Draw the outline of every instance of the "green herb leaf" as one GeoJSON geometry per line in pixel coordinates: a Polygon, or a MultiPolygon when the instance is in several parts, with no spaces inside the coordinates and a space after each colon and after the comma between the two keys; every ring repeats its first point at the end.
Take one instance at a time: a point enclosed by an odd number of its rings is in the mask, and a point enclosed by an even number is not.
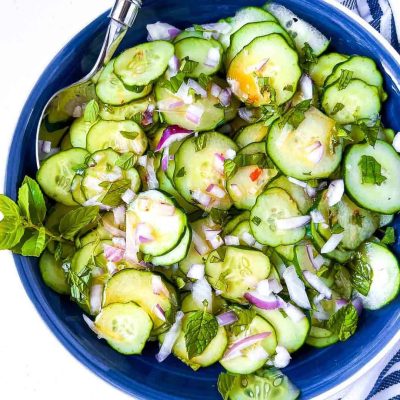
{"type": "Polygon", "coordinates": [[[218,382],[217,384],[219,393],[221,394],[223,400],[229,400],[230,396],[230,393],[234,385],[235,381],[238,377],[237,375],[233,375],[229,373],[221,372],[218,378],[218,382]]]}
{"type": "Polygon", "coordinates": [[[39,257],[46,247],[46,231],[44,227],[40,227],[38,231],[34,231],[31,237],[23,243],[21,250],[21,255],[26,256],[39,257]]]}
{"type": "Polygon", "coordinates": [[[362,177],[362,184],[374,184],[379,186],[387,179],[381,172],[381,164],[379,164],[373,156],[362,155],[359,165],[362,177]]]}
{"type": "Polygon", "coordinates": [[[230,179],[233,175],[234,176],[237,171],[238,167],[234,160],[226,159],[224,162],[224,172],[226,179],[230,179]]]}
{"type": "Polygon", "coordinates": [[[331,113],[329,114],[332,116],[336,115],[339,112],[345,108],[345,105],[339,102],[337,103],[336,103],[331,113]]]}
{"type": "Polygon", "coordinates": [[[46,216],[46,207],[44,197],[42,192],[39,186],[36,181],[27,176],[26,176],[19,190],[18,195],[18,204],[20,208],[22,215],[26,217],[30,221],[35,224],[41,224],[46,216]]]}
{"type": "Polygon", "coordinates": [[[217,320],[213,315],[204,310],[195,312],[188,317],[185,328],[185,341],[189,359],[202,354],[207,347],[217,334],[219,327],[217,320]]]}
{"type": "Polygon", "coordinates": [[[331,228],[331,233],[334,234],[339,234],[343,232],[344,232],[344,228],[338,223],[335,223],[331,228]]]}
{"type": "Polygon", "coordinates": [[[359,211],[357,210],[355,210],[352,215],[351,217],[351,221],[353,225],[354,224],[360,227],[364,226],[363,225],[363,218],[364,220],[365,216],[361,215],[359,211]]]}
{"type": "Polygon", "coordinates": [[[207,136],[206,134],[202,134],[198,136],[193,138],[193,140],[195,147],[195,151],[198,152],[206,148],[207,142],[207,136]]]}
{"type": "MultiPolygon", "coordinates": [[[[131,186],[131,181],[128,179],[123,179],[113,182],[103,182],[105,188],[107,188],[107,192],[101,200],[101,203],[111,207],[116,207],[124,203],[121,197],[131,186]]],[[[102,184],[99,185],[102,186],[102,184]]]]}
{"type": "Polygon", "coordinates": [[[91,269],[89,265],[85,266],[79,273],[75,272],[71,269],[70,264],[67,263],[62,265],[67,274],[67,280],[69,284],[71,289],[71,298],[79,304],[83,305],[90,309],[89,296],[89,282],[91,275],[91,269]]]}
{"type": "Polygon", "coordinates": [[[374,147],[378,136],[381,125],[381,122],[378,118],[373,125],[365,123],[366,122],[361,122],[357,124],[358,126],[361,130],[364,135],[366,140],[368,144],[374,147]]]}
{"type": "Polygon", "coordinates": [[[256,314],[253,309],[248,309],[234,305],[229,306],[229,310],[234,312],[237,317],[237,321],[227,327],[231,331],[233,335],[238,335],[247,329],[250,324],[254,318],[256,314]]]}
{"type": "Polygon", "coordinates": [[[264,95],[265,92],[268,92],[270,96],[270,103],[276,103],[276,91],[272,85],[270,81],[270,77],[257,77],[257,83],[261,94],[264,95]]]}
{"type": "Polygon", "coordinates": [[[294,90],[293,85],[287,85],[282,89],[285,91],[294,92],[294,90]]]}
{"type": "Polygon", "coordinates": [[[355,258],[349,265],[351,269],[351,282],[353,287],[362,295],[367,296],[369,292],[372,283],[373,275],[373,271],[368,262],[362,254],[358,251],[355,258]]]}
{"type": "Polygon", "coordinates": [[[299,125],[303,122],[305,118],[305,113],[311,108],[312,99],[308,99],[301,102],[289,110],[281,117],[281,122],[280,120],[279,124],[282,129],[286,124],[290,124],[294,129],[297,129],[299,125]]]}
{"type": "MultiPolygon", "coordinates": [[[[307,41],[305,43],[302,49],[303,60],[303,64],[302,65],[306,72],[307,71],[309,70],[312,64],[316,64],[318,62],[318,58],[315,54],[312,48],[307,41]]],[[[293,39],[295,36],[293,33],[292,35],[293,39]]]]}
{"type": "Polygon", "coordinates": [[[252,218],[252,222],[257,226],[259,226],[262,221],[261,218],[257,217],[259,216],[255,216],[252,218]]]}
{"type": "Polygon", "coordinates": [[[340,341],[345,341],[351,337],[355,332],[357,327],[358,321],[358,316],[357,311],[353,305],[350,303],[340,309],[329,318],[327,325],[329,329],[337,335],[340,341]]]}
{"type": "Polygon", "coordinates": [[[24,234],[23,220],[20,214],[20,211],[17,205],[10,199],[4,195],[0,195],[0,212],[2,218],[0,222],[0,250],[11,249],[19,243],[24,234]]]}
{"type": "Polygon", "coordinates": [[[139,134],[139,132],[122,131],[118,132],[125,138],[131,140],[135,140],[139,134]]]}
{"type": "Polygon", "coordinates": [[[209,215],[214,223],[218,225],[223,225],[228,215],[228,212],[223,210],[215,209],[217,208],[212,208],[209,215]]]}
{"type": "Polygon", "coordinates": [[[93,123],[97,120],[99,113],[100,109],[99,105],[96,100],[93,99],[87,103],[86,107],[84,111],[84,121],[86,122],[93,123]]]}
{"type": "Polygon", "coordinates": [[[60,221],[59,227],[59,231],[63,237],[69,240],[73,240],[76,234],[83,228],[90,224],[96,220],[99,214],[99,206],[89,206],[87,207],[80,207],[69,212],[62,217],[60,221]]]}
{"type": "Polygon", "coordinates": [[[390,245],[395,243],[396,242],[395,231],[393,227],[387,227],[385,231],[384,237],[382,238],[381,243],[390,245]]]}
{"type": "Polygon", "coordinates": [[[141,112],[137,112],[139,113],[134,114],[131,119],[131,120],[139,125],[141,125],[143,118],[143,114],[141,112]]]}
{"type": "Polygon", "coordinates": [[[133,153],[129,152],[121,155],[119,157],[116,161],[115,165],[125,170],[127,170],[133,168],[137,161],[137,156],[133,153]]]}
{"type": "Polygon", "coordinates": [[[179,72],[178,74],[173,77],[170,78],[170,80],[163,80],[160,85],[173,93],[176,93],[179,89],[184,81],[185,77],[185,75],[183,72],[179,72]]]}
{"type": "Polygon", "coordinates": [[[353,288],[352,288],[350,272],[343,266],[336,264],[334,268],[335,272],[334,277],[334,287],[336,292],[343,298],[347,300],[351,298],[353,288]]]}
{"type": "Polygon", "coordinates": [[[344,69],[342,71],[341,69],[341,74],[339,79],[338,86],[339,91],[340,91],[346,88],[350,82],[353,76],[353,71],[352,71],[344,69]]]}
{"type": "Polygon", "coordinates": [[[198,78],[198,82],[203,89],[207,90],[209,86],[212,81],[212,78],[209,76],[202,73],[198,78]]]}
{"type": "Polygon", "coordinates": [[[176,177],[181,178],[179,177],[184,177],[186,174],[185,167],[183,167],[177,172],[176,177]]]}
{"type": "Polygon", "coordinates": [[[196,68],[199,64],[199,62],[189,59],[189,57],[185,57],[181,62],[180,71],[186,75],[191,74],[193,73],[196,68]]]}
{"type": "Polygon", "coordinates": [[[265,153],[261,153],[245,154],[241,153],[236,156],[234,160],[235,164],[239,167],[253,166],[257,166],[262,169],[269,167],[273,168],[273,164],[269,165],[270,163],[268,158],[265,153]]]}

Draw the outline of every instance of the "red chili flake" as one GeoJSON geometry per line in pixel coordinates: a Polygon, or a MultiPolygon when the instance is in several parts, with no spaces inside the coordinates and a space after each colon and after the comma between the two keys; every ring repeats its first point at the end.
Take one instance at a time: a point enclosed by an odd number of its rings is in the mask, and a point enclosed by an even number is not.
{"type": "Polygon", "coordinates": [[[250,177],[250,178],[253,182],[257,180],[260,176],[262,174],[262,170],[260,168],[256,168],[255,170],[251,172],[250,177]]]}

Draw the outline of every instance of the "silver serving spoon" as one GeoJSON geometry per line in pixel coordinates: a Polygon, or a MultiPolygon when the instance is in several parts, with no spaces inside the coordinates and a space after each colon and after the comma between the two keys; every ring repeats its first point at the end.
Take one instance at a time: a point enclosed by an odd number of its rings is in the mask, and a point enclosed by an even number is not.
{"type": "Polygon", "coordinates": [[[41,160],[43,154],[42,149],[43,142],[52,134],[64,134],[71,122],[71,117],[79,116],[82,111],[82,105],[88,101],[95,97],[94,88],[94,83],[96,76],[102,68],[112,57],[125,35],[127,31],[133,24],[140,8],[142,4],[141,0],[116,0],[113,8],[109,16],[111,18],[100,54],[91,71],[83,78],[77,82],[55,93],[46,105],[41,116],[38,126],[36,138],[36,161],[39,169],[41,160]]]}

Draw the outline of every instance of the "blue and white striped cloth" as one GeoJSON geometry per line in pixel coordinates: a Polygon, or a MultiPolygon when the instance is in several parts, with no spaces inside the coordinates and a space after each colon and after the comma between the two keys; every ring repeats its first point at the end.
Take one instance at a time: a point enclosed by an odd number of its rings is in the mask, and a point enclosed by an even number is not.
{"type": "MultiPolygon", "coordinates": [[[[399,53],[400,51],[399,38],[396,31],[396,26],[394,16],[388,0],[336,0],[359,15],[386,38],[399,53]]],[[[362,398],[356,398],[356,392],[353,390],[343,398],[351,400],[400,400],[400,350],[386,363],[386,366],[380,364],[383,369],[377,378],[374,385],[367,395],[363,395],[362,398]]],[[[368,382],[368,376],[367,379],[361,380],[354,385],[361,384],[367,385],[367,383],[372,385],[374,381],[368,382]]],[[[400,7],[400,0],[393,0],[391,4],[400,7]]]]}

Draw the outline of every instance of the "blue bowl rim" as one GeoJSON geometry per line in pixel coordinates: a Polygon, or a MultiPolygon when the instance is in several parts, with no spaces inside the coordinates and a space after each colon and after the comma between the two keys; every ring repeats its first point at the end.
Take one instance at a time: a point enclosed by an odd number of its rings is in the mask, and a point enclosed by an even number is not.
{"type": "MultiPolygon", "coordinates": [[[[36,288],[32,287],[27,276],[24,271],[27,266],[23,257],[13,253],[13,257],[20,278],[26,292],[42,319],[57,338],[70,353],[86,367],[108,383],[131,396],[123,381],[115,381],[106,372],[106,367],[102,368],[95,359],[87,355],[79,342],[64,333],[63,329],[50,309],[43,300],[40,291],[36,288]]],[[[380,351],[359,370],[339,384],[332,387],[325,392],[312,398],[311,400],[325,400],[343,391],[367,373],[389,353],[400,340],[400,332],[398,330],[380,351]]],[[[375,29],[359,16],[335,0],[320,0],[344,14],[364,29],[381,44],[400,68],[400,55],[375,29]]],[[[22,109],[23,110],[15,128],[7,162],[6,175],[4,191],[7,195],[11,195],[15,189],[11,180],[12,172],[11,162],[18,154],[16,143],[16,133],[26,128],[27,115],[23,111],[29,109],[29,100],[41,90],[36,83],[22,109]]],[[[134,390],[134,396],[139,400],[147,400],[149,395],[153,398],[157,398],[158,392],[151,389],[137,381],[134,390]]],[[[84,28],[93,28],[108,15],[110,11],[105,11],[84,28]]],[[[66,46],[63,47],[48,64],[49,65],[62,60],[63,51],[66,46]]],[[[78,31],[65,45],[73,41],[82,33],[78,31]]],[[[165,399],[174,400],[173,396],[166,395],[165,399]]],[[[45,70],[37,81],[38,83],[46,72],[45,70]]]]}

